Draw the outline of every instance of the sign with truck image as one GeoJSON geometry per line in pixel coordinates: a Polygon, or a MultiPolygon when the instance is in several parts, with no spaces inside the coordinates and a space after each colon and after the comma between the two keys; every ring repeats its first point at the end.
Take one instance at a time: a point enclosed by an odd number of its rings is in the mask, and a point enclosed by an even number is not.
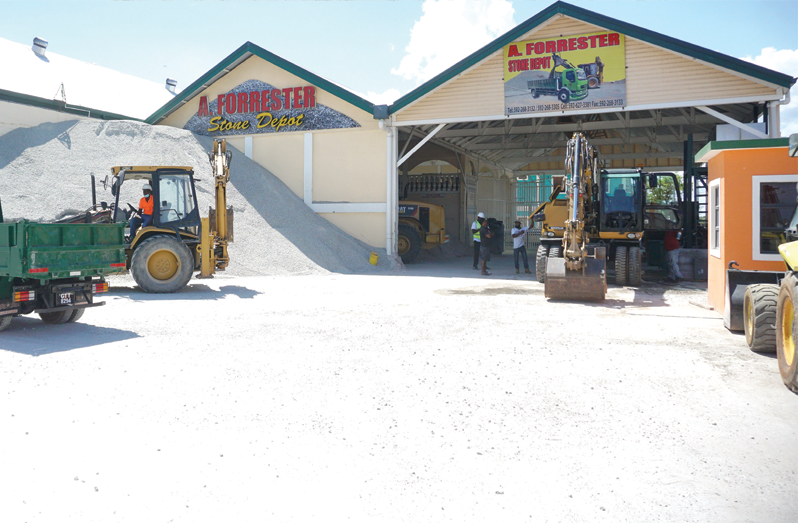
{"type": "Polygon", "coordinates": [[[578,109],[593,109],[609,107],[621,107],[626,104],[625,65],[625,38],[621,33],[604,32],[510,43],[504,47],[505,114],[509,115],[578,109]]]}

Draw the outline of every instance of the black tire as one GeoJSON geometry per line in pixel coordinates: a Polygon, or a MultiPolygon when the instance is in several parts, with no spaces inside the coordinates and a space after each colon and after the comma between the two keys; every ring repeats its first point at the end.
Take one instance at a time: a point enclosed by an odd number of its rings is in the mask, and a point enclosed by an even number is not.
{"type": "Polygon", "coordinates": [[[756,352],[771,353],[776,352],[776,317],[779,288],[776,284],[756,284],[747,286],[744,298],[744,328],[746,341],[750,349],[756,352]]]}
{"type": "Polygon", "coordinates": [[[86,308],[81,308],[73,310],[71,315],[67,321],[67,323],[73,323],[78,321],[82,317],[85,312],[86,308]]]}
{"type": "Polygon", "coordinates": [[[628,253],[627,266],[628,271],[627,280],[629,286],[638,287],[642,284],[642,273],[641,252],[639,247],[635,246],[633,247],[629,247],[628,253]]]}
{"type": "Polygon", "coordinates": [[[409,224],[400,223],[398,227],[398,252],[404,264],[412,263],[417,257],[421,250],[421,238],[417,230],[409,224]]]}
{"type": "Polygon", "coordinates": [[[535,270],[536,274],[536,278],[539,283],[545,283],[546,264],[547,256],[548,258],[549,249],[546,245],[540,244],[537,250],[535,264],[536,262],[535,270]]]}
{"type": "Polygon", "coordinates": [[[615,283],[619,286],[626,286],[628,281],[628,250],[626,246],[617,246],[615,254],[615,283]]]}
{"type": "Polygon", "coordinates": [[[12,315],[8,315],[6,316],[0,317],[0,332],[5,331],[3,330],[7,329],[10,324],[12,319],[12,315]]]}
{"type": "Polygon", "coordinates": [[[588,79],[588,87],[592,89],[598,88],[599,84],[598,78],[592,77],[588,79]]]}
{"type": "Polygon", "coordinates": [[[532,97],[535,99],[539,98],[540,96],[540,94],[536,91],[538,90],[532,89],[531,92],[532,97]]]}
{"type": "Polygon", "coordinates": [[[566,104],[570,101],[570,93],[565,89],[561,89],[557,94],[557,98],[561,103],[566,104]]]}
{"type": "Polygon", "coordinates": [[[67,322],[71,316],[73,312],[72,310],[61,310],[63,311],[58,311],[46,313],[38,313],[41,319],[44,323],[51,324],[63,324],[67,322]]]}
{"type": "Polygon", "coordinates": [[[798,393],[798,355],[795,350],[796,330],[798,306],[796,306],[796,298],[798,298],[798,291],[796,291],[796,284],[798,280],[794,274],[790,274],[782,281],[778,296],[776,320],[776,348],[779,371],[784,383],[791,391],[798,393]]]}
{"type": "Polygon", "coordinates": [[[141,289],[148,293],[173,293],[182,290],[188,283],[193,273],[194,259],[188,247],[174,236],[157,235],[144,240],[135,250],[131,260],[131,273],[134,279],[141,289]]]}

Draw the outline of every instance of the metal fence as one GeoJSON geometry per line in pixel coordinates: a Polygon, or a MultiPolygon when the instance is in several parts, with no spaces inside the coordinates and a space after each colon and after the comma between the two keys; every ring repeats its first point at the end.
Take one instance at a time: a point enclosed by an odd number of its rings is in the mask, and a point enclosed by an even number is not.
{"type": "MultiPolygon", "coordinates": [[[[529,217],[534,210],[549,198],[553,190],[554,183],[551,175],[530,175],[524,180],[518,180],[516,187],[516,194],[515,211],[511,219],[521,221],[522,226],[530,225],[531,229],[526,236],[526,246],[529,253],[535,253],[540,243],[541,228],[539,224],[530,223],[529,217]]],[[[509,240],[509,248],[512,252],[512,237],[509,231],[514,226],[510,221],[506,236],[509,240]]]]}

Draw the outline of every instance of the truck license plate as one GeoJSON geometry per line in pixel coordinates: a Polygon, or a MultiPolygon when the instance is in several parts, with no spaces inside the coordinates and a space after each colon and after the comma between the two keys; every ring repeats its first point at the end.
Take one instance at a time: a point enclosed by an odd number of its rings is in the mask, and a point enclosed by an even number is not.
{"type": "Polygon", "coordinates": [[[72,293],[61,293],[60,296],[60,304],[64,305],[67,304],[72,304],[72,293]]]}

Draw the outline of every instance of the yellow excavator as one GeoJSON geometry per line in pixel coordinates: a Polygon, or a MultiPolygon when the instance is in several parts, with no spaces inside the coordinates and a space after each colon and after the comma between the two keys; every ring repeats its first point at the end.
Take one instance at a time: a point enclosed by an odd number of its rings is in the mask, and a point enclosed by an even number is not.
{"type": "Polygon", "coordinates": [[[128,222],[134,214],[140,214],[137,207],[128,202],[126,210],[120,198],[141,197],[128,189],[122,197],[122,185],[138,181],[150,185],[153,200],[153,212],[151,222],[135,231],[125,238],[126,266],[141,289],[150,293],[173,293],[182,290],[188,283],[195,271],[199,271],[199,277],[210,278],[217,271],[223,271],[229,265],[228,244],[233,241],[233,208],[227,206],[227,188],[232,152],[227,150],[225,140],[214,140],[213,150],[209,155],[215,186],[215,207],[210,208],[208,217],[201,219],[198,207],[193,167],[183,166],[117,166],[112,168],[112,177],[105,180],[104,184],[116,199],[111,206],[113,222],[128,222]]]}
{"type": "MultiPolygon", "coordinates": [[[[564,179],[566,218],[564,222],[561,247],[551,247],[545,261],[545,270],[544,293],[547,298],[571,300],[604,300],[606,295],[606,246],[591,244],[589,231],[586,224],[596,222],[596,210],[594,205],[600,172],[597,153],[581,133],[576,133],[567,143],[565,166],[570,175],[569,179],[564,179]]],[[[548,217],[539,212],[533,215],[533,221],[545,221],[548,217]]]]}

